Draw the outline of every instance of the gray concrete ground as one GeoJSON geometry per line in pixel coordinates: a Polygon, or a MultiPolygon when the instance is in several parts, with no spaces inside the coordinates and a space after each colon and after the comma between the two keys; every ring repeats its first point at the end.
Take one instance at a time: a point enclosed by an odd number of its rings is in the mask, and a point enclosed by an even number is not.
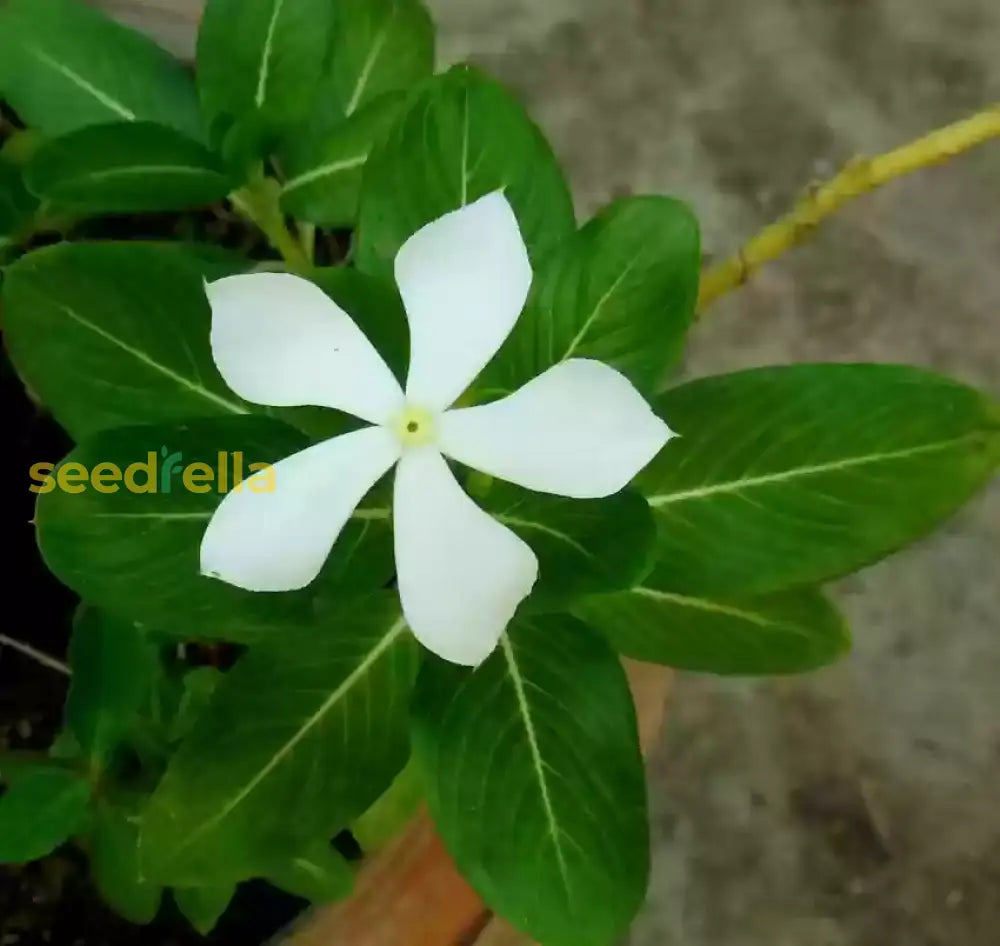
{"type": "MultiPolygon", "coordinates": [[[[997,946],[1000,936],[1000,484],[933,539],[836,589],[856,631],[856,652],[840,666],[808,678],[776,682],[727,682],[685,675],[677,684],[663,741],[651,765],[656,867],[648,905],[628,942],[634,946],[997,946]]],[[[798,193],[854,154],[885,149],[1000,98],[1000,4],[987,0],[430,0],[442,29],[443,59],[473,58],[518,89],[551,137],[570,174],[582,214],[620,193],[661,192],[686,197],[702,218],[708,255],[725,254],[790,205],[798,193]]],[[[895,185],[850,207],[810,244],[759,275],[749,287],[721,302],[696,332],[685,370],[692,375],[798,360],[901,360],[934,367],[1000,392],[1000,143],[895,185]]],[[[162,26],[183,50],[189,43],[187,25],[170,11],[199,0],[145,0],[163,11],[162,26]]],[[[125,11],[135,0],[112,0],[125,11]]]]}
{"type": "MultiPolygon", "coordinates": [[[[649,903],[628,942],[643,946],[997,946],[1000,931],[1000,488],[993,488],[932,541],[839,586],[836,594],[856,627],[856,651],[844,664],[806,679],[731,683],[686,675],[676,687],[666,732],[651,767],[656,864],[649,903]]],[[[520,91],[552,139],[569,172],[582,213],[623,192],[666,192],[690,200],[703,221],[707,253],[723,255],[788,206],[802,189],[857,152],[882,150],[1000,98],[1000,5],[990,0],[435,0],[447,59],[470,55],[520,91]]],[[[750,287],[720,303],[696,333],[686,369],[692,375],[795,360],[903,360],[944,370],[1000,394],[1000,150],[1000,143],[862,200],[825,228],[816,241],[763,272],[750,287]]]]}

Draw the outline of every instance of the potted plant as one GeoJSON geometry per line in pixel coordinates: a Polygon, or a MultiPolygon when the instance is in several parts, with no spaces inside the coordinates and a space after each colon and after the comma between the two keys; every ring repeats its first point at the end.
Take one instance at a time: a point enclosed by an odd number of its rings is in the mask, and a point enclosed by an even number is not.
{"type": "Polygon", "coordinates": [[[791,365],[671,385],[668,373],[698,312],[859,192],[1000,134],[994,109],[882,158],[857,162],[728,262],[703,276],[697,222],[681,202],[657,195],[617,200],[580,227],[554,154],[517,101],[489,76],[464,65],[434,76],[433,27],[419,0],[210,0],[199,28],[195,75],[147,40],[72,0],[10,0],[0,11],[0,93],[7,107],[0,226],[4,342],[17,377],[73,441],[64,459],[40,457],[31,472],[39,548],[49,570],[82,599],[72,626],[65,727],[47,753],[4,757],[0,861],[34,861],[72,837],[88,854],[99,890],[135,923],[155,918],[166,889],[198,930],[210,931],[240,883],[258,877],[309,900],[344,902],[314,915],[292,942],[503,943],[520,934],[554,946],[603,946],[624,931],[644,897],[648,871],[646,803],[638,724],[621,657],[654,665],[631,669],[654,725],[667,667],[743,675],[809,671],[844,654],[850,635],[820,587],[925,535],[991,478],[1000,460],[1000,408],[981,392],[924,370],[890,365],[791,365]],[[345,830],[363,859],[359,877],[343,857],[345,830]],[[492,924],[489,909],[521,932],[492,924]]]}

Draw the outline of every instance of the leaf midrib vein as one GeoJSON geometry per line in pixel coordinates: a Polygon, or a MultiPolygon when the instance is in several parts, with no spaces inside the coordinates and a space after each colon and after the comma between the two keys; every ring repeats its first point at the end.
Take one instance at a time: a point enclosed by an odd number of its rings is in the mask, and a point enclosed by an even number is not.
{"type": "Polygon", "coordinates": [[[546,524],[536,521],[524,519],[499,512],[496,516],[497,520],[507,525],[542,532],[568,545],[588,559],[594,558],[591,552],[570,536],[546,524]]]}
{"type": "Polygon", "coordinates": [[[135,113],[120,102],[92,84],[69,67],[59,62],[36,45],[31,45],[26,48],[37,60],[60,73],[78,87],[94,98],[105,107],[127,121],[136,121],[137,117],[135,113]]]}
{"type": "MultiPolygon", "coordinates": [[[[107,519],[182,521],[209,521],[215,514],[215,510],[209,510],[182,512],[116,512],[94,513],[94,518],[107,519]]],[[[374,521],[387,521],[390,517],[390,509],[358,509],[351,515],[351,520],[367,523],[374,521]]]]}
{"type": "Polygon", "coordinates": [[[56,307],[73,320],[114,346],[128,353],[137,360],[174,381],[181,386],[195,393],[235,414],[244,415],[250,413],[247,409],[224,398],[195,383],[162,364],[86,319],[69,306],[63,303],[55,302],[56,307]]]}
{"type": "Polygon", "coordinates": [[[593,324],[601,315],[604,308],[637,264],[636,259],[632,259],[598,301],[591,313],[570,343],[561,361],[571,358],[586,336],[593,324]]]}
{"type": "Polygon", "coordinates": [[[883,462],[908,458],[942,451],[982,436],[982,432],[978,431],[958,437],[906,449],[869,454],[766,474],[718,483],[685,490],[679,492],[654,495],[647,497],[650,506],[657,508],[694,499],[702,499],[713,495],[738,492],[745,489],[785,482],[801,478],[883,462]]]}
{"type": "Polygon", "coordinates": [[[281,190],[284,196],[300,188],[325,178],[331,177],[340,173],[352,170],[363,165],[369,155],[365,152],[348,158],[322,165],[303,173],[288,181],[281,190]]]}
{"type": "Polygon", "coordinates": [[[460,193],[461,201],[460,207],[467,207],[469,195],[470,172],[469,165],[470,139],[470,103],[469,98],[470,94],[468,85],[466,83],[464,99],[461,168],[461,189],[460,193]]]}
{"type": "Polygon", "coordinates": [[[119,513],[115,512],[103,513],[92,513],[93,517],[99,519],[153,520],[160,520],[164,521],[177,520],[182,521],[189,520],[206,521],[212,518],[214,511],[207,511],[163,513],[159,512],[131,513],[119,513]]]}
{"type": "Polygon", "coordinates": [[[683,607],[687,607],[711,613],[715,613],[745,621],[760,627],[780,626],[794,629],[795,625],[769,619],[763,615],[707,599],[694,597],[661,591],[644,586],[633,588],[632,593],[657,600],[669,601],[683,607]]]}
{"type": "Polygon", "coordinates": [[[320,867],[303,857],[293,859],[293,864],[301,869],[320,882],[326,881],[326,875],[320,867]]]}
{"type": "Polygon", "coordinates": [[[501,647],[505,658],[521,716],[523,721],[533,765],[536,773],[547,824],[563,883],[568,899],[572,902],[572,890],[569,880],[569,872],[561,842],[562,831],[555,813],[546,776],[546,764],[543,760],[525,687],[509,636],[505,632],[501,638],[501,647]]]}
{"type": "Polygon", "coordinates": [[[405,621],[401,616],[379,642],[321,705],[317,711],[304,722],[291,738],[284,743],[250,781],[227,802],[218,812],[189,834],[182,844],[175,849],[175,854],[182,852],[231,814],[309,734],[343,698],[392,645],[406,629],[405,621]]]}
{"type": "Polygon", "coordinates": [[[255,101],[258,108],[262,108],[266,100],[267,94],[267,87],[270,75],[270,64],[277,25],[285,0],[275,0],[274,6],[266,34],[258,76],[258,83],[255,97],[255,101]]]}
{"type": "Polygon", "coordinates": [[[390,29],[399,7],[393,3],[392,12],[376,36],[365,62],[359,75],[350,99],[345,108],[345,116],[350,117],[357,109],[367,87],[376,63],[387,41],[390,29]]]}
{"type": "Polygon", "coordinates": [[[99,181],[104,181],[117,177],[147,174],[172,174],[181,175],[222,177],[219,173],[210,168],[187,165],[164,165],[132,165],[81,172],[78,176],[69,178],[59,182],[58,186],[64,186],[68,183],[74,185],[99,181]]]}

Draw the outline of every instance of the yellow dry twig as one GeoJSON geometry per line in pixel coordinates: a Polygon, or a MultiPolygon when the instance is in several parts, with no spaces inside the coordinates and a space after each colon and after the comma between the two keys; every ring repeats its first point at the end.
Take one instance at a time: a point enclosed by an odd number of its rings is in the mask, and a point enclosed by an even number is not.
{"type": "Polygon", "coordinates": [[[1000,136],[1000,103],[971,117],[940,129],[890,152],[874,157],[857,158],[849,162],[836,177],[809,192],[787,216],[766,227],[730,258],[703,272],[699,301],[699,313],[727,293],[743,285],[759,269],[807,238],[818,225],[849,201],[911,172],[943,163],[977,146],[1000,136]]]}

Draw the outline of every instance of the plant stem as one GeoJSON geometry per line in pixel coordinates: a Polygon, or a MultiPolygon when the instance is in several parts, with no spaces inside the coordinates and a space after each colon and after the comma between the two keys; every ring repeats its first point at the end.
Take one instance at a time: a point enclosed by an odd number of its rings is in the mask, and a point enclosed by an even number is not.
{"type": "Polygon", "coordinates": [[[71,669],[64,663],[44,653],[25,643],[18,641],[0,633],[0,647],[8,646],[22,654],[49,668],[68,676],[72,674],[71,669]]]}
{"type": "Polygon", "coordinates": [[[232,193],[229,199],[235,209],[264,233],[270,243],[282,256],[289,270],[298,273],[307,273],[312,269],[312,265],[300,242],[290,233],[280,206],[280,186],[278,182],[265,176],[262,171],[244,187],[232,193]]]}
{"type": "Polygon", "coordinates": [[[1000,105],[996,105],[969,118],[937,130],[897,149],[875,157],[860,157],[850,161],[836,177],[810,191],[788,215],[765,228],[730,258],[703,273],[698,308],[700,312],[727,293],[743,285],[763,265],[775,259],[808,237],[817,226],[851,200],[911,172],[944,163],[964,152],[1000,136],[1000,105]]]}
{"type": "Polygon", "coordinates": [[[316,225],[304,222],[299,222],[297,226],[301,246],[304,253],[310,264],[313,264],[315,259],[316,237],[316,225]]]}

